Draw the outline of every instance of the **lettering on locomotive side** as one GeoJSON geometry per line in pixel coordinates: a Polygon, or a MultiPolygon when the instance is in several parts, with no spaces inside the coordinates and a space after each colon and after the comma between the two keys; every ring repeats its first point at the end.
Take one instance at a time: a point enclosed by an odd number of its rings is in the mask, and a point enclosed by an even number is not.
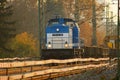
{"type": "Polygon", "coordinates": [[[52,34],[52,36],[63,36],[63,34],[52,34]]]}

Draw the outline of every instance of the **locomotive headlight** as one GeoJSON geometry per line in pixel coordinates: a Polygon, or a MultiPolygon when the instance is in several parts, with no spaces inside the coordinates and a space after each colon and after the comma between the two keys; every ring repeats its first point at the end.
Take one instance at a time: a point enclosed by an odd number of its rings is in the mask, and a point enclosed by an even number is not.
{"type": "Polygon", "coordinates": [[[51,48],[52,47],[51,44],[48,44],[48,48],[51,48]]]}
{"type": "Polygon", "coordinates": [[[65,44],[65,48],[69,47],[68,46],[68,44],[65,44]]]}
{"type": "Polygon", "coordinates": [[[68,43],[66,41],[64,46],[65,46],[66,49],[68,47],[68,43]]]}
{"type": "Polygon", "coordinates": [[[48,48],[51,48],[52,46],[50,42],[48,42],[48,48]]]}
{"type": "Polygon", "coordinates": [[[59,28],[57,28],[56,30],[58,33],[59,29],[59,28]]]}

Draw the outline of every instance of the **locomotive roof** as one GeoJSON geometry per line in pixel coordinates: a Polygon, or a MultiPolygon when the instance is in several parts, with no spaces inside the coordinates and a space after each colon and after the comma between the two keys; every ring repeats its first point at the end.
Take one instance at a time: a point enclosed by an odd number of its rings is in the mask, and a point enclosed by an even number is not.
{"type": "MultiPolygon", "coordinates": [[[[75,22],[73,19],[67,18],[63,18],[65,22],[75,22]]],[[[53,18],[55,19],[50,19],[49,22],[58,22],[60,18],[53,18]]]]}

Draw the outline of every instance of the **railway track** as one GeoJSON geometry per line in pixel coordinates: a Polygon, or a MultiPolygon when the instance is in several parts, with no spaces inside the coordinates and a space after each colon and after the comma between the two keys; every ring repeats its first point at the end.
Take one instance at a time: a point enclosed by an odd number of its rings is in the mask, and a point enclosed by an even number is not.
{"type": "MultiPolygon", "coordinates": [[[[84,58],[86,59],[77,59],[61,60],[51,60],[53,61],[49,60],[43,61],[34,61],[35,63],[33,64],[29,62],[28,61],[29,65],[28,66],[27,61],[25,65],[21,66],[19,66],[19,65],[15,67],[14,65],[13,67],[11,62],[11,67],[8,67],[8,63],[6,66],[4,61],[4,65],[1,67],[0,68],[0,80],[3,80],[4,77],[4,80],[14,80],[18,79],[17,80],[21,79],[30,80],[37,80],[41,79],[42,80],[46,79],[50,79],[58,77],[70,75],[75,74],[77,74],[88,69],[98,68],[100,67],[109,65],[109,60],[108,58],[94,59],[90,58],[92,59],[87,58],[89,59],[84,58]],[[37,62],[38,62],[40,63],[38,64],[37,62]],[[19,79],[18,77],[19,75],[19,79]]],[[[23,62],[19,62],[21,63],[25,63],[24,60],[23,62]]],[[[113,61],[115,61],[114,59],[113,61]]]]}

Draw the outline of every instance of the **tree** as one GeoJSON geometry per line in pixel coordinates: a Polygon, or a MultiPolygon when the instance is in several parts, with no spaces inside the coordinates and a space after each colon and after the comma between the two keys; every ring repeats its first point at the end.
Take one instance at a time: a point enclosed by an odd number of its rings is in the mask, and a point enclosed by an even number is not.
{"type": "Polygon", "coordinates": [[[65,16],[64,12],[64,8],[62,2],[62,0],[47,0],[46,3],[46,14],[47,18],[46,16],[47,20],[52,18],[56,15],[61,15],[59,16],[64,17],[65,16]]]}
{"type": "MultiPolygon", "coordinates": [[[[76,20],[77,20],[78,23],[81,31],[80,33],[80,37],[81,37],[85,40],[85,44],[87,45],[91,45],[91,38],[89,37],[92,37],[92,22],[91,24],[92,20],[92,14],[93,16],[92,11],[92,7],[93,5],[92,0],[62,0],[63,2],[63,3],[65,10],[66,16],[67,16],[76,20]]],[[[96,12],[97,26],[101,24],[102,23],[103,23],[100,17],[103,16],[103,9],[104,9],[102,4],[99,4],[96,0],[96,12]]],[[[97,28],[98,32],[97,30],[97,33],[101,33],[98,31],[102,31],[100,30],[99,29],[101,29],[100,27],[98,30],[97,28]]],[[[102,41],[104,36],[102,35],[103,36],[99,36],[102,37],[102,41]]],[[[99,44],[100,39],[99,41],[97,41],[99,44]]]]}
{"type": "Polygon", "coordinates": [[[14,28],[15,21],[11,21],[11,18],[10,17],[13,13],[13,7],[10,5],[9,4],[7,1],[8,0],[0,0],[0,49],[4,51],[9,51],[11,50],[7,48],[6,45],[6,44],[9,40],[11,38],[15,36],[15,26],[14,28]]]}
{"type": "Polygon", "coordinates": [[[14,13],[12,17],[17,21],[15,25],[16,27],[17,25],[16,33],[18,34],[24,32],[26,32],[34,34],[35,37],[38,37],[38,12],[37,1],[39,0],[14,0],[12,3],[14,7],[14,13]]]}
{"type": "Polygon", "coordinates": [[[16,51],[14,53],[16,54],[12,54],[13,57],[17,56],[18,57],[31,57],[38,56],[37,52],[37,48],[36,43],[37,43],[36,38],[35,40],[32,34],[28,34],[27,32],[23,32],[23,33],[18,34],[14,37],[16,38],[11,39],[11,43],[8,44],[12,50],[16,51]]]}

